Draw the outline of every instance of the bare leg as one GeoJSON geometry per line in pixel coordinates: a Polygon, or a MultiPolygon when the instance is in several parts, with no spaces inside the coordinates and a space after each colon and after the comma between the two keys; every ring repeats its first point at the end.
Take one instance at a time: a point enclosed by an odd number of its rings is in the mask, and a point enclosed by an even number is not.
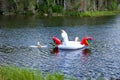
{"type": "Polygon", "coordinates": [[[75,36],[75,40],[73,41],[78,42],[78,39],[80,38],[76,37],[75,36]]]}

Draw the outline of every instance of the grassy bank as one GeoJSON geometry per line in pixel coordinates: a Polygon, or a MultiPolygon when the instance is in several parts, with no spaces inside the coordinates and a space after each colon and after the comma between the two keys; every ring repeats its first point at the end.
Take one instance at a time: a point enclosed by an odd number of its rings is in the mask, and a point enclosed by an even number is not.
{"type": "MultiPolygon", "coordinates": [[[[59,73],[45,73],[45,75],[44,75],[38,70],[33,70],[24,68],[12,67],[5,66],[3,67],[0,66],[0,80],[65,80],[66,79],[64,75],[59,73]]],[[[76,79],[70,78],[67,80],[74,80],[76,79]]]]}
{"type": "MultiPolygon", "coordinates": [[[[65,77],[64,74],[58,73],[45,73],[43,74],[39,71],[41,70],[36,70],[25,68],[20,68],[13,66],[0,66],[0,80],[80,80],[82,79],[77,79],[72,77],[72,76],[65,77]]],[[[99,77],[95,80],[106,80],[106,79],[102,77],[99,77]]],[[[83,80],[92,80],[92,78],[88,77],[87,77],[83,80]]],[[[113,79],[115,78],[112,78],[109,80],[113,79]]]]}
{"type": "Polygon", "coordinates": [[[97,16],[95,17],[100,16],[104,16],[115,15],[119,15],[120,13],[120,11],[95,11],[81,12],[76,12],[70,11],[72,12],[66,12],[65,15],[67,16],[71,16],[84,17],[90,17],[97,16]]]}
{"type": "Polygon", "coordinates": [[[119,10],[115,11],[93,11],[81,12],[73,11],[69,11],[58,13],[52,13],[50,14],[46,13],[38,14],[40,13],[33,14],[29,14],[29,12],[25,14],[16,14],[12,13],[14,14],[8,13],[3,15],[19,15],[32,16],[32,15],[37,16],[41,16],[39,17],[46,16],[56,16],[54,17],[58,16],[62,16],[62,17],[66,16],[70,16],[73,17],[71,16],[76,17],[74,16],[79,17],[91,17],[104,16],[117,15],[119,15],[120,14],[120,10],[118,11],[119,10]]]}

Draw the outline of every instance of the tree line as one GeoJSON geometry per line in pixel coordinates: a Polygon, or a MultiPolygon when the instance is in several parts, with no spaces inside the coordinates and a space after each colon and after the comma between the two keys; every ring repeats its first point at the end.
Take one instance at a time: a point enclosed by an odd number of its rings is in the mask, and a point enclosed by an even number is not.
{"type": "Polygon", "coordinates": [[[119,10],[120,2],[120,0],[0,0],[0,14],[4,14],[2,15],[7,14],[41,14],[39,15],[48,14],[59,13],[63,13],[69,11],[83,12],[92,11],[108,11],[119,10]]]}

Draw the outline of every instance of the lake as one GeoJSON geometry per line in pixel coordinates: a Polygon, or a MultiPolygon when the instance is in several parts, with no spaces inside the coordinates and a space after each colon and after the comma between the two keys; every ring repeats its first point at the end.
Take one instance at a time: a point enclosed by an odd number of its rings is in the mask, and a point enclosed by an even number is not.
{"type": "Polygon", "coordinates": [[[15,65],[21,67],[25,67],[33,69],[39,69],[44,72],[62,72],[66,75],[71,75],[79,79],[79,78],[83,80],[87,77],[91,77],[91,79],[96,79],[99,77],[103,77],[107,79],[113,78],[118,79],[120,79],[120,25],[120,17],[118,14],[117,16],[95,17],[86,17],[82,18],[78,17],[46,17],[24,16],[0,16],[0,64],[3,65],[15,65]],[[78,36],[80,41],[83,37],[88,36],[90,36],[94,38],[94,40],[90,46],[83,49],[75,50],[60,50],[56,49],[53,45],[52,36],[56,36],[60,39],[62,40],[61,35],[61,29],[64,29],[68,34],[70,40],[74,40],[75,37],[78,36]],[[32,48],[29,46],[33,45],[37,45],[38,40],[39,41],[40,41],[42,45],[47,45],[47,47],[45,48],[32,48]]]}

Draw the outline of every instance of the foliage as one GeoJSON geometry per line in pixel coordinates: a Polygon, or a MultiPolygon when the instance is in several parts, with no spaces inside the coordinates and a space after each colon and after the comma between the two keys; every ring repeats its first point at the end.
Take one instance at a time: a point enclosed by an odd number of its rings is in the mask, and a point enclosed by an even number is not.
{"type": "Polygon", "coordinates": [[[43,77],[42,77],[40,72],[35,71],[36,73],[35,75],[33,70],[27,69],[23,69],[15,67],[0,67],[0,71],[1,79],[4,80],[42,80],[43,77]]]}
{"type": "Polygon", "coordinates": [[[74,16],[83,17],[87,17],[98,16],[102,16],[113,15],[120,14],[120,11],[91,11],[83,12],[79,12],[73,11],[75,12],[72,11],[68,11],[70,12],[66,12],[65,15],[70,16],[74,16]]]}
{"type": "Polygon", "coordinates": [[[116,4],[115,0],[111,0],[111,4],[109,5],[108,6],[108,10],[116,10],[117,8],[117,2],[116,4]]]}
{"type": "MultiPolygon", "coordinates": [[[[65,76],[63,74],[59,73],[46,73],[43,75],[40,70],[35,70],[24,68],[20,68],[13,66],[9,67],[11,66],[3,66],[5,67],[1,66],[0,67],[0,80],[65,80],[65,76]]],[[[76,80],[73,78],[68,78],[68,80],[76,80]]]]}
{"type": "MultiPolygon", "coordinates": [[[[88,15],[89,16],[94,15],[93,11],[106,11],[104,10],[112,11],[117,10],[118,6],[120,3],[120,1],[116,0],[90,0],[86,1],[82,0],[67,0],[69,1],[61,0],[3,0],[1,1],[0,2],[0,14],[7,15],[7,14],[10,15],[11,13],[14,14],[18,14],[31,15],[35,14],[44,15],[44,14],[51,15],[55,13],[59,14],[63,14],[65,11],[65,15],[68,15],[66,14],[73,16],[84,16],[88,15]],[[69,11],[70,10],[72,11],[69,11]]],[[[97,14],[99,14],[98,12],[97,14]]],[[[105,13],[104,15],[106,15],[105,13]]]]}
{"type": "Polygon", "coordinates": [[[62,7],[59,5],[54,5],[52,8],[53,12],[61,13],[62,11],[62,7]]]}
{"type": "MultiPolygon", "coordinates": [[[[75,78],[71,76],[67,76],[65,77],[63,73],[44,73],[44,76],[40,70],[36,70],[24,68],[19,68],[15,66],[0,66],[0,80],[79,80],[75,78]]],[[[97,80],[106,80],[104,78],[100,76],[100,77],[97,78],[97,80]]],[[[85,77],[85,80],[92,80],[92,78],[90,77],[85,77]]],[[[78,79],[80,80],[82,79],[78,79]]]]}
{"type": "Polygon", "coordinates": [[[38,7],[38,12],[43,14],[44,13],[52,14],[53,13],[61,13],[62,11],[62,7],[58,5],[51,5],[53,4],[49,5],[45,4],[44,6],[44,4],[40,4],[38,7]]]}

